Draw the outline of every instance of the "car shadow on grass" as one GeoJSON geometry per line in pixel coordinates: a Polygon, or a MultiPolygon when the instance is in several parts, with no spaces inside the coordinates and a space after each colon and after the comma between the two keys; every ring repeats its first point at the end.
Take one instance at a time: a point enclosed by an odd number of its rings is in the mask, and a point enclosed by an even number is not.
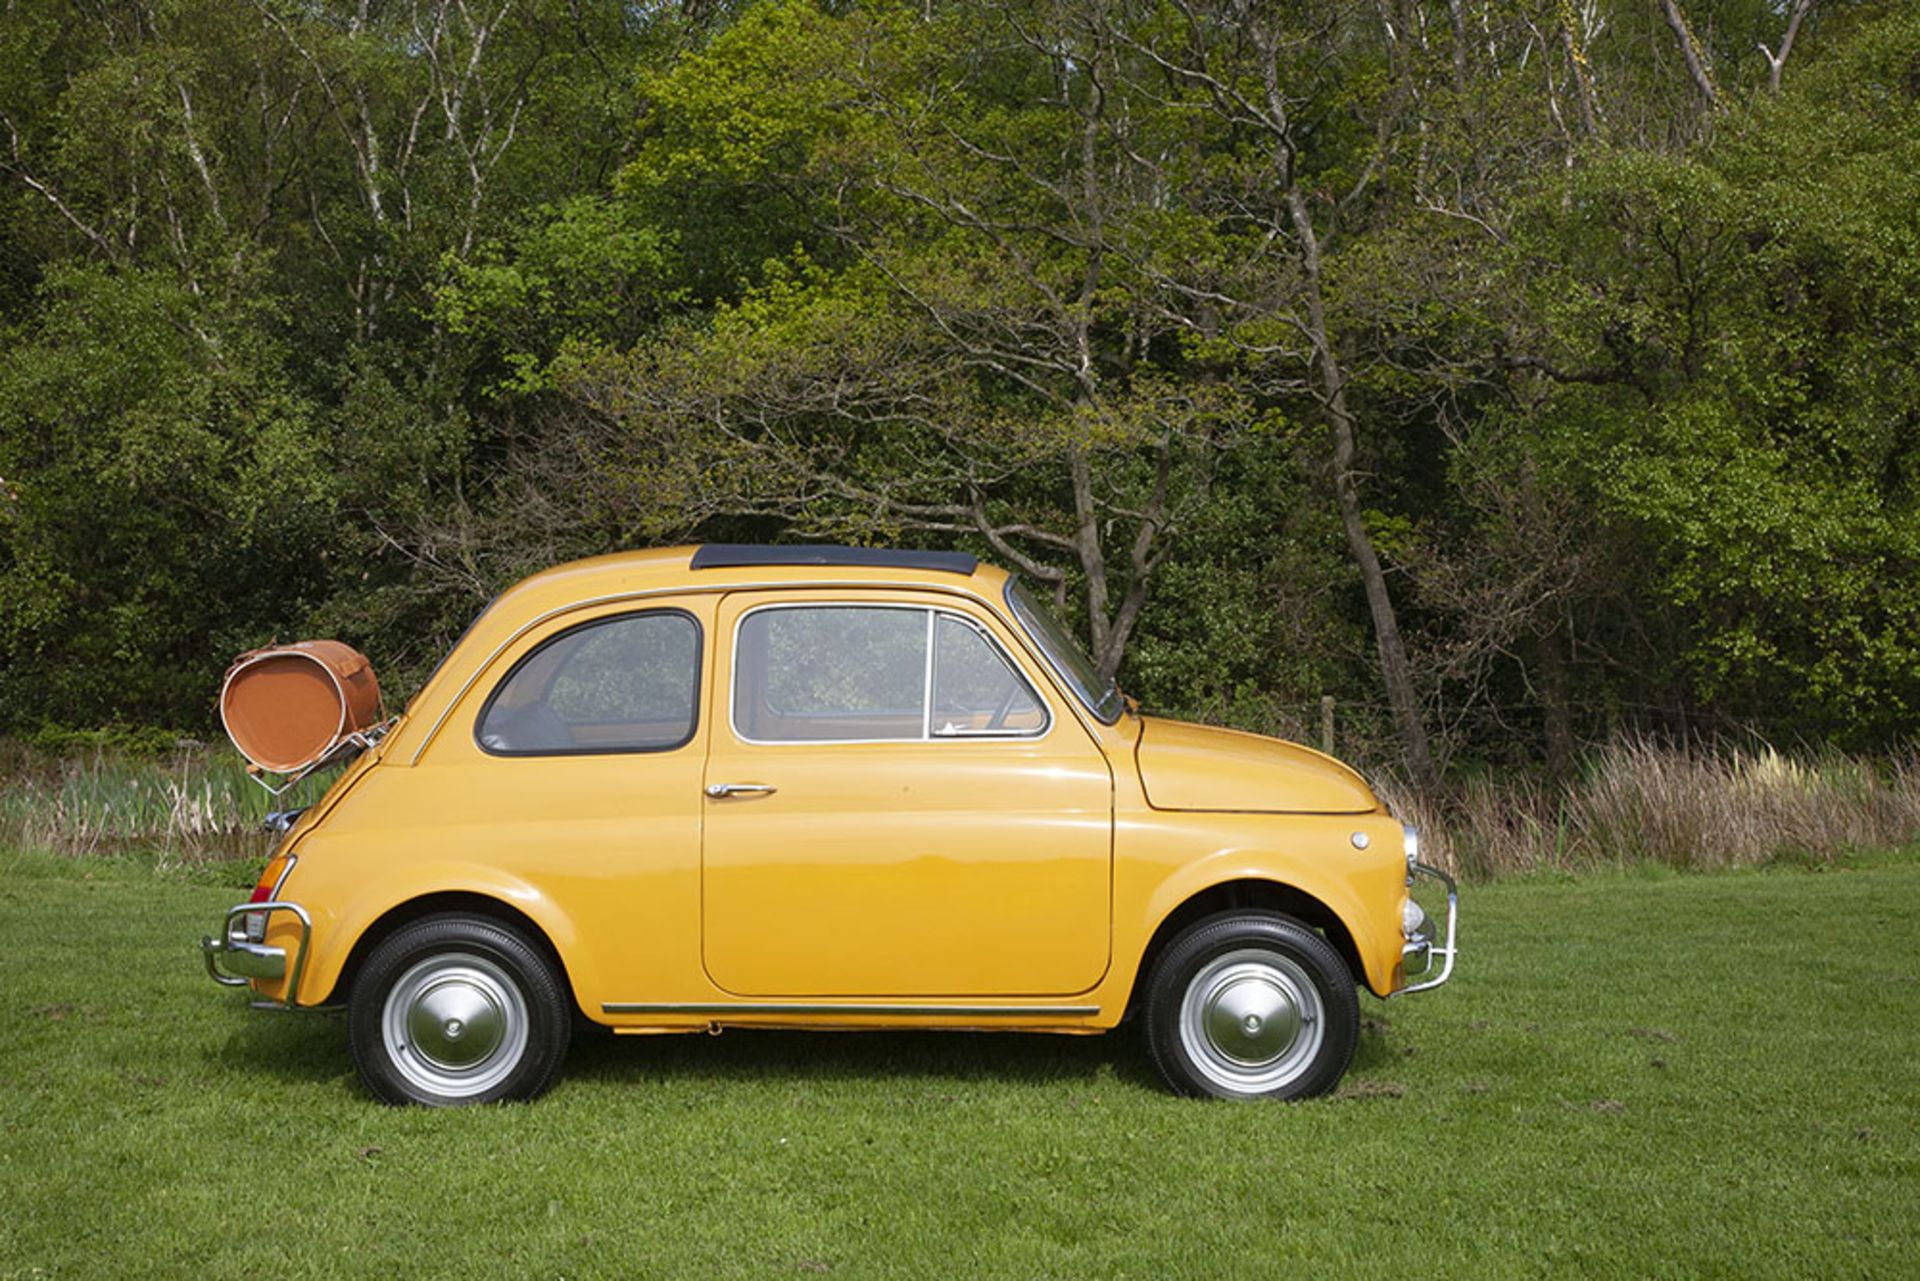
{"type": "Polygon", "coordinates": [[[230,1032],[221,1042],[209,1046],[205,1056],[216,1064],[220,1072],[238,1074],[269,1073],[294,1083],[319,1083],[333,1081],[354,1071],[347,1045],[344,1016],[338,1013],[305,1011],[297,1013],[244,1010],[235,1012],[230,1032]]]}
{"type": "Polygon", "coordinates": [[[687,1080],[754,1084],[933,1078],[945,1080],[1019,1083],[1089,1082],[1106,1076],[1141,1088],[1160,1088],[1159,1078],[1136,1031],[1130,1026],[1105,1035],[1082,1036],[993,1032],[918,1031],[802,1031],[732,1028],[719,1035],[623,1036],[592,1026],[576,1030],[565,1079],[634,1083],[687,1080]]]}
{"type": "MultiPolygon", "coordinates": [[[[585,1021],[575,1027],[563,1080],[632,1084],[672,1081],[730,1082],[748,1084],[929,1079],[1038,1084],[1088,1082],[1107,1077],[1131,1087],[1156,1091],[1165,1089],[1135,1023],[1105,1034],[1081,1036],[1008,1032],[902,1031],[812,1031],[729,1029],[720,1035],[621,1036],[585,1021]]],[[[353,1075],[343,1014],[336,1012],[273,1013],[236,1010],[236,1024],[220,1044],[206,1051],[223,1072],[270,1074],[292,1083],[322,1084],[353,1075]]],[[[1389,1070],[1407,1054],[1384,1014],[1366,1014],[1349,1074],[1369,1077],[1389,1070]]]]}
{"type": "MultiPolygon", "coordinates": [[[[640,1083],[680,1079],[763,1083],[927,1078],[1035,1083],[1088,1082],[1104,1076],[1140,1088],[1163,1092],[1166,1088],[1151,1059],[1137,1022],[1100,1035],[895,1030],[834,1032],[731,1028],[718,1035],[620,1036],[591,1023],[576,1028],[566,1078],[640,1083]]],[[[1369,1076],[1392,1070],[1409,1052],[1382,1011],[1365,1012],[1350,1073],[1369,1076]]]]}
{"type": "MultiPolygon", "coordinates": [[[[1088,1081],[1106,1075],[1140,1087],[1159,1088],[1159,1080],[1132,1026],[1101,1036],[915,1031],[831,1032],[731,1029],[720,1035],[620,1036],[584,1021],[575,1028],[562,1080],[634,1084],[677,1080],[752,1083],[914,1078],[1042,1083],[1088,1081]]],[[[205,1051],[221,1073],[270,1075],[290,1083],[321,1084],[354,1074],[343,1015],[333,1012],[276,1013],[245,1011],[225,1037],[205,1051]]]]}

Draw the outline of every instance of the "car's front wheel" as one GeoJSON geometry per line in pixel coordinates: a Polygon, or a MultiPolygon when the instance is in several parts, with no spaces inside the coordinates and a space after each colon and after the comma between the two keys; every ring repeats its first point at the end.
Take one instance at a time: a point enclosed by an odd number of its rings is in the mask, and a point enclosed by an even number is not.
{"type": "Polygon", "coordinates": [[[1161,953],[1150,976],[1143,1018],[1151,1056],[1170,1085],[1181,1094],[1227,1098],[1297,1099],[1327,1092],[1337,1084],[1350,1062],[1359,1035],[1357,986],[1346,962],[1324,938],[1300,922],[1275,912],[1242,912],[1212,916],[1186,929],[1161,953]]]}
{"type": "Polygon", "coordinates": [[[439,1106],[530,1099],[547,1090],[560,1072],[570,1038],[570,1001],[563,981],[544,952],[517,931],[489,919],[463,915],[435,915],[406,925],[374,947],[354,984],[348,1011],[349,1045],[366,1088],[386,1103],[439,1106]]]}

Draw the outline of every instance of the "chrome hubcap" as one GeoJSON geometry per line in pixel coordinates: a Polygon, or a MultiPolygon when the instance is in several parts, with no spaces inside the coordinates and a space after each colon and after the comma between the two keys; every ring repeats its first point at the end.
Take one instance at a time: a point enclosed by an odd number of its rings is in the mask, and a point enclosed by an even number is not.
{"type": "Polygon", "coordinates": [[[1265,1093],[1284,1087],[1310,1068],[1325,1036],[1322,997],[1302,966],[1282,953],[1249,947],[1224,954],[1205,964],[1186,988],[1180,1016],[1180,1034],[1189,1058],[1203,1077],[1222,1089],[1238,1093],[1265,1093]]]}
{"type": "Polygon", "coordinates": [[[386,1046],[401,1076],[426,1093],[467,1099],[486,1092],[506,1078],[521,1061],[528,1041],[529,1021],[525,1000],[513,979],[495,962],[472,954],[452,953],[425,958],[406,970],[390,990],[383,1011],[382,1027],[386,1046]]]}

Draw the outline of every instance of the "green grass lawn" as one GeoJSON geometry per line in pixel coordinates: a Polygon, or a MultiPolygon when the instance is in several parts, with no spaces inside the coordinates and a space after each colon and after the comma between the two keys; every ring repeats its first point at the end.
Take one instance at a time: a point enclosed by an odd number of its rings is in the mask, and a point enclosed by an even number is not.
{"type": "Polygon", "coordinates": [[[1161,1092],[1131,1031],[1100,1037],[730,1033],[718,1038],[581,1038],[560,1087],[534,1106],[435,1112],[375,1106],[356,1083],[336,1017],[261,1013],[205,981],[194,941],[236,897],[234,871],[157,872],[141,865],[0,854],[0,1276],[288,1277],[292,1275],[1269,1277],[1309,1268],[1335,1275],[1913,1276],[1920,1242],[1920,852],[1815,872],[1788,869],[1695,876],[1651,872],[1508,881],[1466,895],[1461,972],[1447,989],[1405,1002],[1366,1001],[1367,1031],[1342,1096],[1296,1106],[1179,1101],[1161,1092]]]}

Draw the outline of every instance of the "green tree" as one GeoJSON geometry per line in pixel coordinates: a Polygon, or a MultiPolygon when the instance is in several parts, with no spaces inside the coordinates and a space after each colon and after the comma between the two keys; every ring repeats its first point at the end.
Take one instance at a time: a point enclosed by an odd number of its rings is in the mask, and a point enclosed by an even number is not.
{"type": "Polygon", "coordinates": [[[1556,361],[1608,369],[1612,382],[1559,390],[1552,414],[1560,431],[1578,432],[1604,510],[1639,531],[1655,551],[1660,595],[1688,618],[1687,667],[1700,692],[1739,714],[1820,735],[1891,736],[1909,724],[1920,693],[1920,594],[1913,585],[1920,565],[1920,385],[1914,369],[1920,350],[1920,232],[1911,215],[1920,204],[1920,98],[1910,71],[1920,53],[1920,23],[1907,14],[1864,28],[1835,59],[1803,69],[1778,100],[1754,111],[1750,132],[1724,135],[1706,150],[1667,162],[1629,157],[1590,169],[1570,185],[1572,213],[1542,212],[1561,268],[1541,278],[1541,305],[1561,342],[1556,361]]]}
{"type": "Polygon", "coordinates": [[[314,556],[324,537],[333,494],[310,406],[278,373],[285,354],[261,333],[274,322],[269,308],[247,301],[224,306],[195,295],[167,271],[62,266],[48,275],[38,322],[9,338],[0,373],[0,579],[0,719],[85,724],[117,719],[178,724],[205,716],[219,671],[230,654],[300,620],[318,601],[325,583],[314,556]]]}
{"type": "MultiPolygon", "coordinates": [[[[54,717],[85,723],[129,717],[205,725],[218,668],[238,649],[313,626],[342,626],[350,637],[431,646],[472,609],[412,590],[419,554],[405,532],[485,479],[527,424],[490,403],[503,343],[451,332],[434,306],[436,285],[494,267],[491,245],[514,234],[599,243],[592,205],[616,166],[639,62],[678,47],[678,16],[566,3],[287,4],[272,0],[73,6],[19,0],[0,22],[0,320],[11,342],[0,362],[0,472],[9,495],[0,511],[0,720],[54,717]]],[[[571,316],[612,306],[595,276],[588,301],[552,301],[584,280],[533,281],[530,293],[571,316]]]]}

